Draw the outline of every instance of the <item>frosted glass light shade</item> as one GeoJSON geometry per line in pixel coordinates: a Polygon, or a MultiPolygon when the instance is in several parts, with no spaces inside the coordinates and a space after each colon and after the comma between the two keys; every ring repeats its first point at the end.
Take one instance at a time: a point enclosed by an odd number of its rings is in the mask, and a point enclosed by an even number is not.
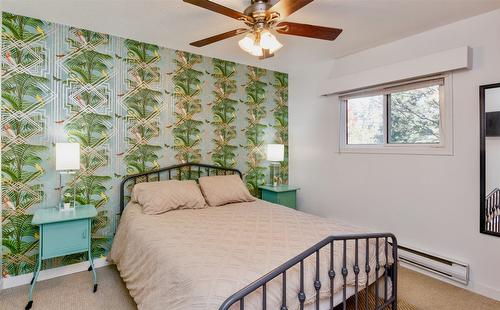
{"type": "Polygon", "coordinates": [[[271,54],[275,52],[284,46],[278,41],[276,37],[267,30],[264,30],[261,34],[260,46],[264,49],[268,49],[271,54]]]}
{"type": "Polygon", "coordinates": [[[267,160],[270,161],[276,162],[283,161],[284,159],[284,145],[282,144],[268,144],[267,147],[266,152],[267,160]]]}
{"type": "Polygon", "coordinates": [[[255,39],[253,35],[248,35],[246,36],[238,42],[240,48],[249,53],[252,49],[254,44],[255,39]]]}
{"type": "Polygon", "coordinates": [[[242,39],[238,42],[239,45],[241,49],[254,56],[262,56],[263,54],[262,49],[260,45],[259,46],[260,42],[257,42],[257,41],[254,34],[248,34],[242,39]]]}
{"type": "Polygon", "coordinates": [[[249,52],[252,56],[256,56],[258,57],[263,56],[263,52],[261,47],[258,45],[254,44],[251,51],[249,52]]]}
{"type": "Polygon", "coordinates": [[[80,170],[80,145],[77,143],[56,143],[56,171],[80,170]]]}

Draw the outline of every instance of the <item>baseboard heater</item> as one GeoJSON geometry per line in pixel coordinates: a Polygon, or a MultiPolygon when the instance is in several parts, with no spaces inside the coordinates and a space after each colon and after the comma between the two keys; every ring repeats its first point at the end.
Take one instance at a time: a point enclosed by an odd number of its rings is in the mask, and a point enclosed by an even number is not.
{"type": "Polygon", "coordinates": [[[399,260],[415,267],[438,275],[453,281],[455,281],[468,286],[469,278],[469,266],[468,264],[437,256],[437,255],[426,253],[422,251],[399,245],[398,248],[398,252],[399,260]]]}

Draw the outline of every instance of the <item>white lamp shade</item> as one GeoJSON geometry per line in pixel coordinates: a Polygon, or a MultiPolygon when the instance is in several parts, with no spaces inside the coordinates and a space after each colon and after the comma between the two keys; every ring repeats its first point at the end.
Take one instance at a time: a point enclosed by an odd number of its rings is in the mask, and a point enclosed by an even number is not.
{"type": "Polygon", "coordinates": [[[80,145],[77,143],[56,143],[56,171],[80,170],[80,145]]]}
{"type": "Polygon", "coordinates": [[[276,162],[283,161],[284,159],[284,145],[282,144],[269,144],[268,143],[266,152],[267,158],[268,161],[272,161],[276,162]]]}

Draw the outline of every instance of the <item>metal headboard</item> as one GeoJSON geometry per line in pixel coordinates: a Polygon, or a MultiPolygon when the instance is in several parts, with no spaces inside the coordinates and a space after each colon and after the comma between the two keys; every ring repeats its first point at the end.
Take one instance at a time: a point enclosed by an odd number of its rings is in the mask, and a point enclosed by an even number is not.
{"type": "Polygon", "coordinates": [[[127,176],[123,179],[120,185],[120,213],[121,215],[125,207],[125,195],[126,185],[131,182],[135,185],[136,183],[145,182],[160,181],[162,174],[167,176],[166,179],[171,180],[175,179],[182,180],[186,179],[189,180],[196,180],[202,176],[218,175],[237,174],[242,178],[242,174],[238,169],[230,168],[198,163],[183,163],[162,168],[142,173],[135,174],[127,176]]]}

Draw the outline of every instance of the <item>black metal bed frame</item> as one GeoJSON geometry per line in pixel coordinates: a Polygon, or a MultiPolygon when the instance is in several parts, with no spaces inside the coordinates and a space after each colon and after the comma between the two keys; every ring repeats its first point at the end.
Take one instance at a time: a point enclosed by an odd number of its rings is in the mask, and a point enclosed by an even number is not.
{"type": "MultiPolygon", "coordinates": [[[[234,305],[239,304],[239,310],[245,310],[245,297],[262,288],[262,309],[266,310],[267,303],[266,284],[281,276],[282,283],[282,298],[280,310],[288,310],[287,303],[287,271],[298,265],[300,269],[300,290],[297,295],[301,310],[304,309],[306,298],[304,290],[304,261],[310,257],[315,259],[315,278],[313,284],[316,292],[315,299],[315,309],[320,310],[320,298],[319,293],[322,286],[320,279],[320,272],[327,272],[330,284],[329,309],[334,310],[334,281],[337,275],[334,269],[335,244],[342,243],[342,263],[341,276],[343,280],[342,302],[336,306],[347,310],[347,277],[349,273],[353,272],[355,276],[354,291],[354,306],[356,310],[361,310],[360,305],[361,301],[359,293],[365,289],[364,310],[397,309],[397,239],[392,233],[371,233],[369,234],[357,234],[328,237],[286,262],[232,295],[223,302],[218,310],[228,310],[234,305]],[[369,307],[369,274],[375,267],[375,279],[374,283],[375,297],[374,307],[369,307]],[[329,270],[320,271],[320,251],[324,248],[329,251],[329,270]],[[355,261],[351,271],[347,264],[347,242],[354,242],[355,261]],[[376,264],[371,267],[369,259],[369,248],[370,240],[375,240],[376,264]],[[363,267],[367,278],[365,285],[360,288],[358,277],[363,267]],[[379,252],[380,242],[384,244],[384,265],[381,265],[379,252]],[[360,240],[365,241],[365,252],[360,254],[358,245],[360,240]],[[358,261],[360,255],[365,255],[365,266],[359,266],[358,261]],[[379,296],[379,280],[383,278],[383,296],[379,296]],[[392,283],[392,289],[389,295],[389,278],[392,283]],[[394,262],[389,265],[389,254],[394,262]]],[[[125,191],[128,183],[159,181],[162,174],[167,174],[167,179],[192,179],[196,180],[201,176],[237,174],[242,178],[242,173],[236,169],[196,163],[184,163],[155,170],[148,172],[131,175],[124,178],[120,186],[120,215],[125,207],[125,191]]]]}

